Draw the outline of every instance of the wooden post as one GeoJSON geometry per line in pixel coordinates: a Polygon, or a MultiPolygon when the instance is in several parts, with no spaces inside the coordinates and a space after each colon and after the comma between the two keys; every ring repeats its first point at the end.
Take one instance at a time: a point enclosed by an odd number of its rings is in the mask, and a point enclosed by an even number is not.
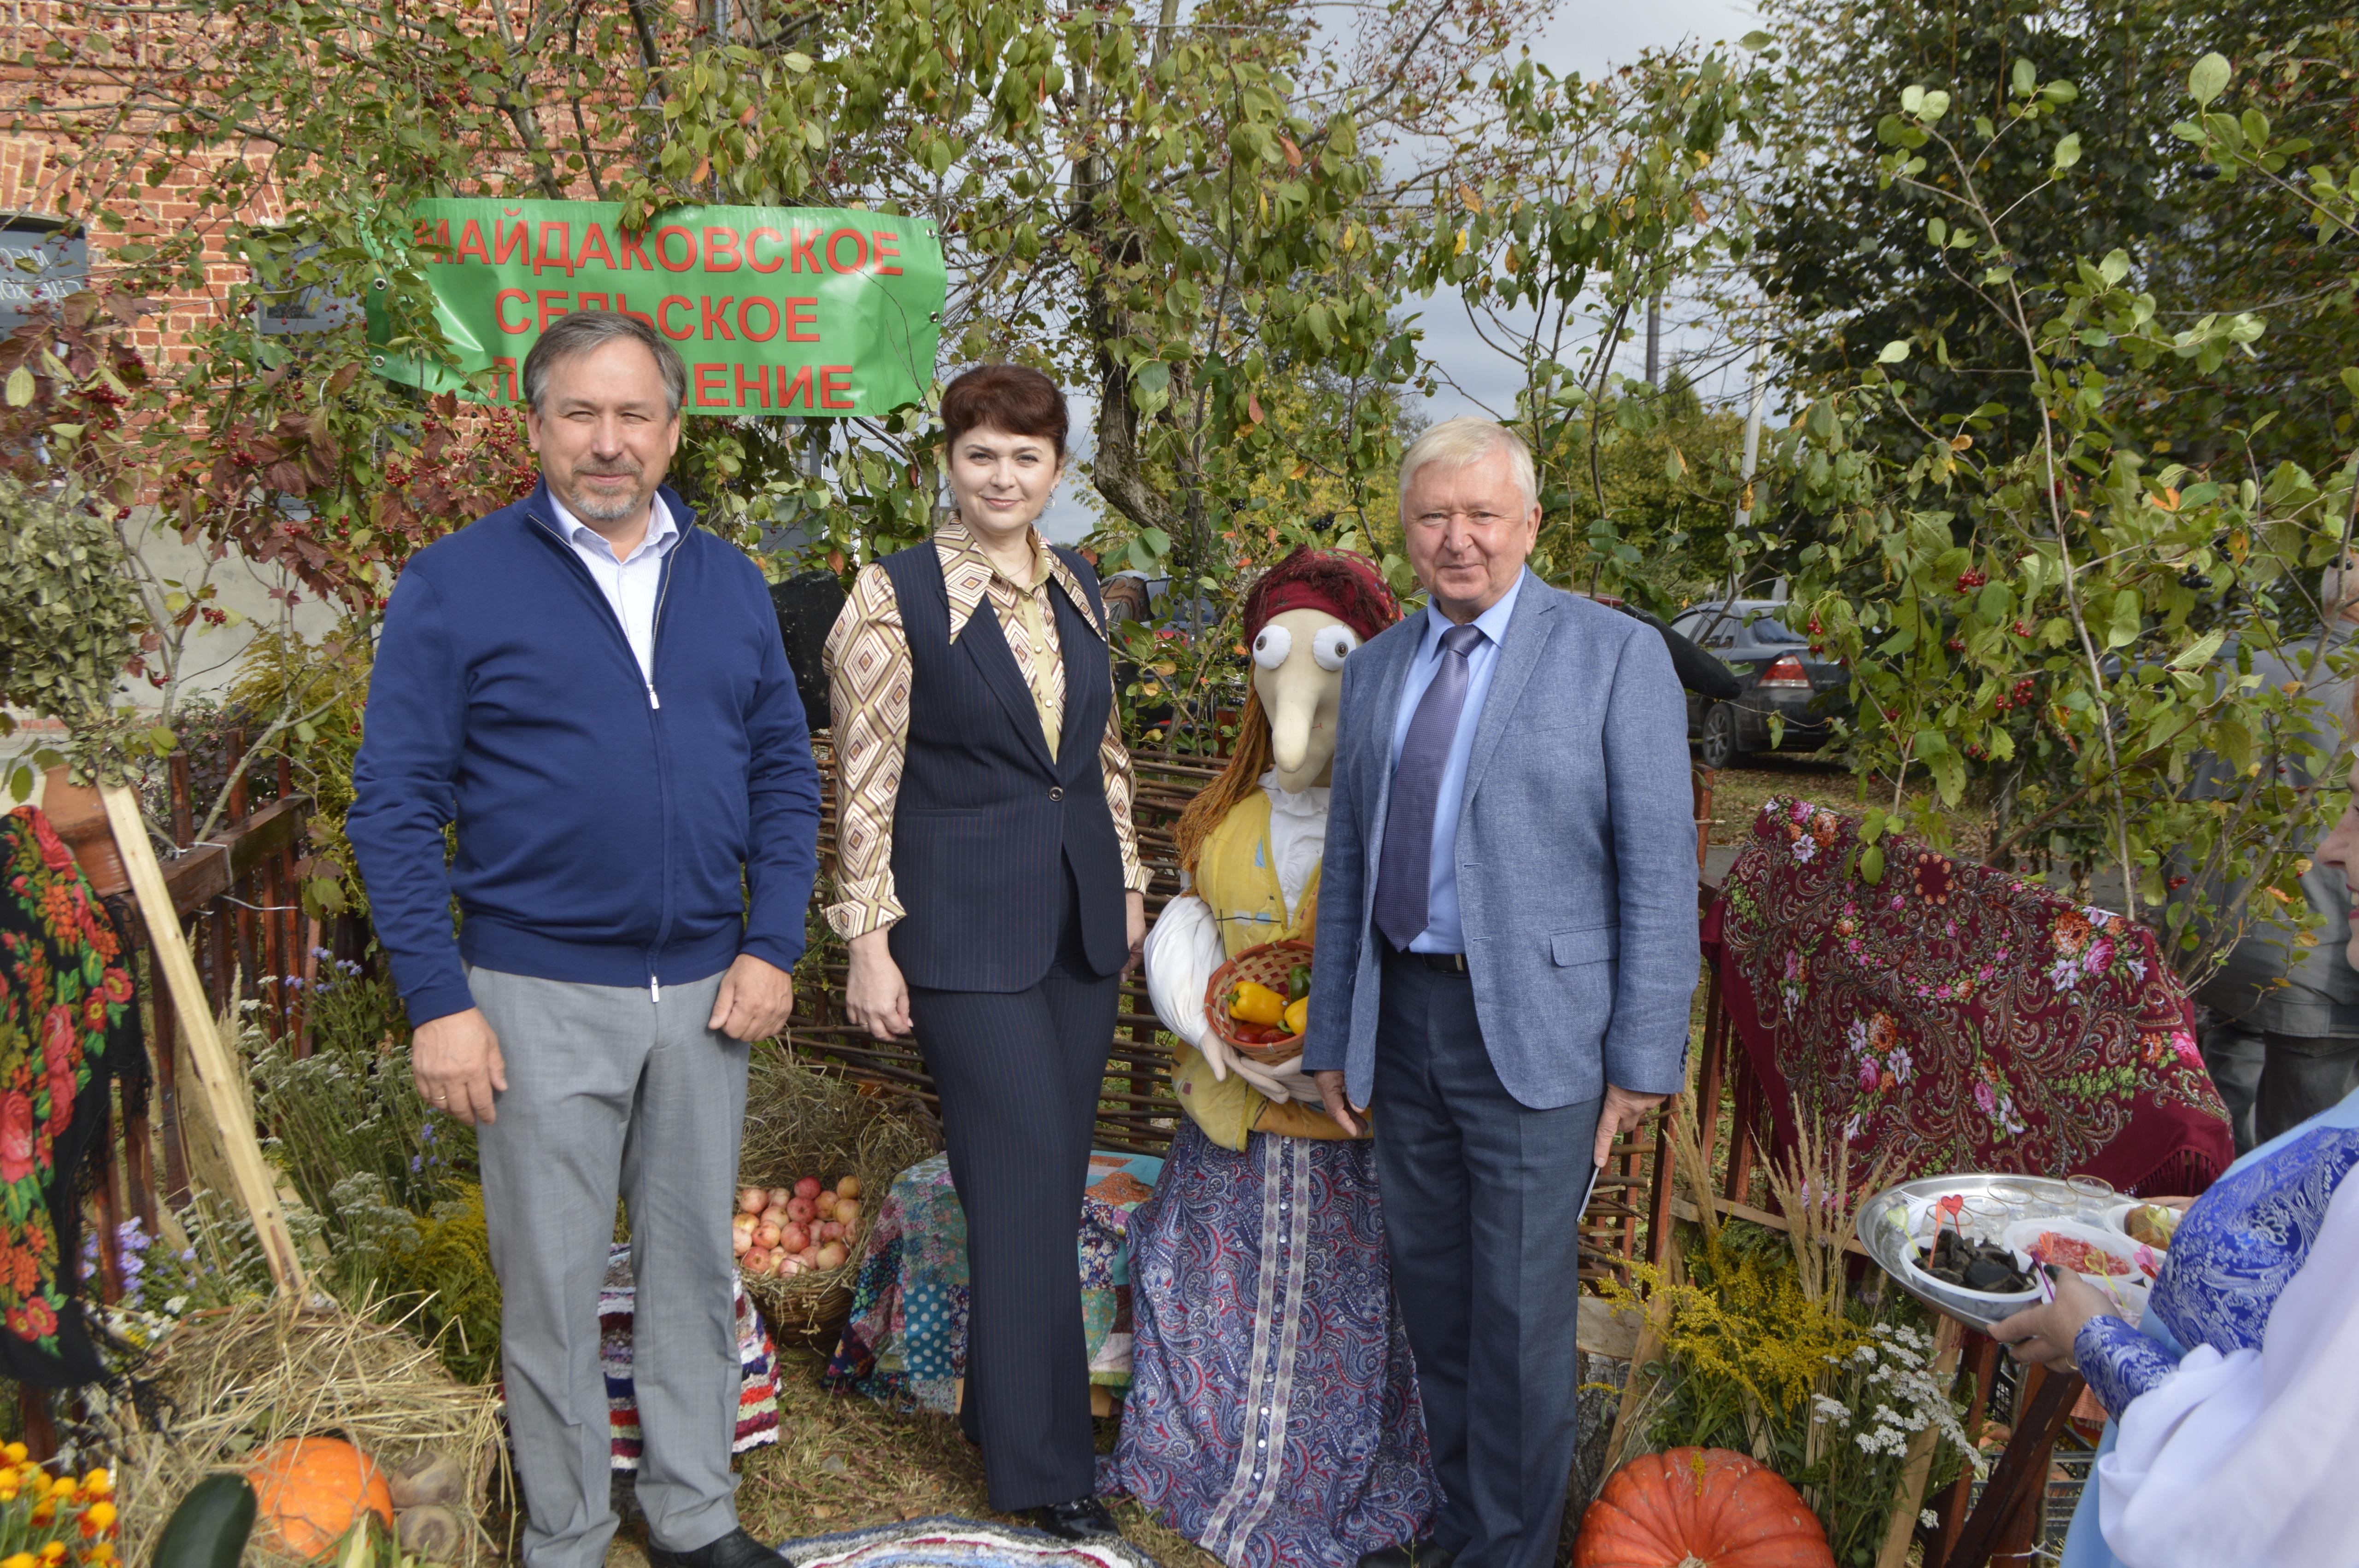
{"type": "Polygon", "coordinates": [[[221,1137],[241,1200],[252,1219],[274,1282],[282,1297],[299,1302],[306,1292],[305,1273],[248,1113],[234,1087],[234,1064],[220,1036],[190,948],[182,934],[135,795],[122,784],[100,785],[114,837],[147,928],[157,967],[162,972],[198,1083],[198,1100],[221,1137]]]}
{"type": "MultiPolygon", "coordinates": [[[[1903,1568],[1915,1531],[1940,1434],[1936,1428],[1929,1427],[1911,1437],[1885,1536],[1875,1568],[1903,1568]]],[[[1945,1394],[1954,1379],[1963,1340],[1963,1328],[1958,1321],[1944,1315],[1937,1319],[1931,1363],[1934,1377],[1945,1394]]]]}
{"type": "Polygon", "coordinates": [[[2078,1374],[2033,1368],[2040,1373],[2027,1390],[2018,1391],[2015,1429],[1976,1505],[1947,1558],[1944,1568],[1984,1568],[2006,1534],[2021,1530],[2020,1513],[2044,1493],[2054,1438],[2084,1385],[2078,1374]]]}

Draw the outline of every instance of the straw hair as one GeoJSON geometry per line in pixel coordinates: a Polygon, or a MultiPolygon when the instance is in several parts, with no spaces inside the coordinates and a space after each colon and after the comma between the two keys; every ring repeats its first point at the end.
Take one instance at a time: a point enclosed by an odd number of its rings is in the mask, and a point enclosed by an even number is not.
{"type": "Polygon", "coordinates": [[[1419,437],[1404,455],[1399,471],[1399,492],[1405,501],[1415,475],[1430,463],[1448,468],[1462,468],[1502,454],[1507,458],[1511,474],[1523,494],[1527,509],[1538,503],[1536,470],[1529,448],[1516,433],[1493,421],[1463,416],[1434,425],[1419,437]]]}
{"type": "Polygon", "coordinates": [[[1174,829],[1180,868],[1193,880],[1202,845],[1235,806],[1247,798],[1259,787],[1259,778],[1274,765],[1271,731],[1256,688],[1249,681],[1245,703],[1238,720],[1236,745],[1225,770],[1191,798],[1174,829]]]}

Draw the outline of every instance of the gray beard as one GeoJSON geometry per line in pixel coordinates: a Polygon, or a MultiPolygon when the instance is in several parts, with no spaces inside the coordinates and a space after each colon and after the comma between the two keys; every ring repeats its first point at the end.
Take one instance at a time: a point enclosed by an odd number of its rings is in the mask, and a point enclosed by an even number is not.
{"type": "Polygon", "coordinates": [[[627,496],[608,502],[592,492],[565,497],[569,507],[582,521],[592,523],[620,523],[637,514],[647,512],[650,503],[647,496],[627,496]]]}

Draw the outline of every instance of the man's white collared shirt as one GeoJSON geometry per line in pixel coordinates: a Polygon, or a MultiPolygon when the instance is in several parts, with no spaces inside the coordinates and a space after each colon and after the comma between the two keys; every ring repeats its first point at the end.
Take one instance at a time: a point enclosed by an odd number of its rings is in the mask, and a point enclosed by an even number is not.
{"type": "Polygon", "coordinates": [[[660,493],[653,499],[647,533],[627,558],[618,558],[607,540],[578,519],[552,492],[550,498],[560,531],[591,574],[618,618],[646,682],[652,690],[653,640],[665,557],[680,535],[678,524],[660,493]]]}

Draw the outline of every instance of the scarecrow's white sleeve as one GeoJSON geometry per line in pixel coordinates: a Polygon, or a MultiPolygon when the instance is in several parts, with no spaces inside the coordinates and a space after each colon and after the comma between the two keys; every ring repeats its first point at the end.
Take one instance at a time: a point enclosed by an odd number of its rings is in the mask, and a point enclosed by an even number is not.
{"type": "Polygon", "coordinates": [[[1175,896],[1162,911],[1146,938],[1143,955],[1147,990],[1154,1011],[1165,1027],[1192,1046],[1200,1046],[1205,1031],[1203,1002],[1205,988],[1224,957],[1216,920],[1205,901],[1190,892],[1175,896]]]}

